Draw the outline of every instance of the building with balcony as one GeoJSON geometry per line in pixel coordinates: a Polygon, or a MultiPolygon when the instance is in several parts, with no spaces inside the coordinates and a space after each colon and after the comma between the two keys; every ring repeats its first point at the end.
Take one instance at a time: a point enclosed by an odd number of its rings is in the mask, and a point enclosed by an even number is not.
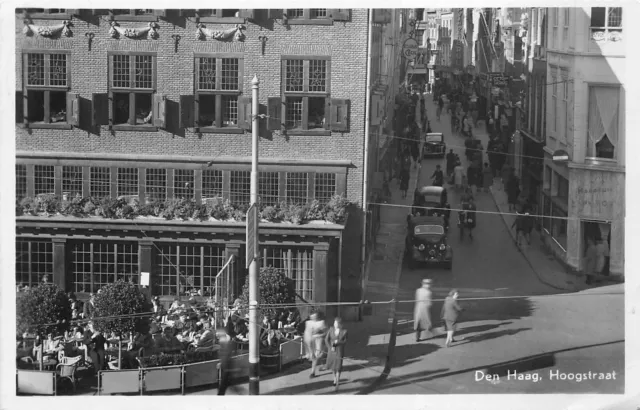
{"type": "MultiPolygon", "coordinates": [[[[256,74],[260,82],[260,170],[259,195],[261,203],[305,204],[315,199],[325,203],[336,193],[361,204],[366,194],[364,141],[368,125],[364,119],[372,79],[353,74],[367,72],[370,29],[369,9],[276,9],[119,10],[22,9],[16,12],[16,199],[52,195],[65,199],[80,197],[136,199],[141,205],[177,198],[205,204],[218,197],[242,207],[249,202],[251,155],[251,80],[256,74]]],[[[45,273],[54,283],[83,297],[119,277],[135,278],[149,272],[151,292],[167,301],[193,287],[203,296],[211,295],[212,280],[232,254],[238,257],[232,267],[231,297],[238,296],[244,282],[245,222],[170,221],[158,218],[121,219],[23,216],[16,217],[17,284],[32,285],[45,273]]],[[[328,223],[300,225],[264,222],[260,227],[261,263],[282,269],[294,281],[299,298],[308,301],[358,300],[361,291],[363,212],[351,212],[345,224],[328,223]]],[[[377,55],[377,66],[393,71],[392,59],[377,55]]],[[[379,36],[375,47],[384,47],[385,39],[379,36]]]]}
{"type": "Polygon", "coordinates": [[[611,275],[620,278],[624,278],[625,162],[625,57],[626,41],[624,29],[629,16],[625,7],[589,7],[583,8],[548,8],[547,53],[546,139],[544,168],[542,212],[544,216],[543,229],[548,242],[558,257],[572,269],[583,271],[585,250],[589,239],[602,240],[609,247],[610,259],[607,268],[611,275]],[[568,161],[557,161],[566,154],[568,161]]]}

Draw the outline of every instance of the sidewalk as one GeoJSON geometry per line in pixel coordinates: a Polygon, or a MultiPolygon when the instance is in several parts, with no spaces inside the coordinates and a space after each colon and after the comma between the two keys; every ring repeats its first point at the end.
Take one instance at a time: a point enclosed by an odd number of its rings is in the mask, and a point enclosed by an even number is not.
{"type": "MultiPolygon", "coordinates": [[[[583,290],[589,288],[584,282],[583,278],[567,272],[565,268],[556,260],[554,255],[547,249],[538,231],[534,229],[531,234],[531,244],[527,244],[526,241],[518,248],[541,282],[556,289],[573,292],[583,290]]],[[[516,246],[516,231],[512,226],[515,220],[515,213],[509,209],[506,192],[502,189],[500,181],[493,184],[490,188],[492,198],[516,246]]],[[[483,147],[487,148],[489,137],[483,122],[478,128],[474,129],[474,136],[482,141],[483,147]]]]}

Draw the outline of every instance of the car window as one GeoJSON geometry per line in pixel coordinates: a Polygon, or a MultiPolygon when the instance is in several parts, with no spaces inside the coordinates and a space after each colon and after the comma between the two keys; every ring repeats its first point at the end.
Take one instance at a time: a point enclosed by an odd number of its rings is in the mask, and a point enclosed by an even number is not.
{"type": "Polygon", "coordinates": [[[419,225],[414,228],[414,234],[417,235],[440,235],[444,234],[444,227],[439,225],[419,225]]]}
{"type": "Polygon", "coordinates": [[[426,141],[429,142],[442,142],[443,138],[442,135],[427,135],[426,137],[426,141]]]}

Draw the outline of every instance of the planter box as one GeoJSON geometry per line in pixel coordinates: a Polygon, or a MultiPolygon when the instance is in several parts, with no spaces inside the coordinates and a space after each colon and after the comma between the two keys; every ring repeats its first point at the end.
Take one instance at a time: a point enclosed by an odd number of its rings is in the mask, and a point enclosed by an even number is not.
{"type": "Polygon", "coordinates": [[[99,377],[99,387],[98,394],[136,393],[140,392],[140,370],[104,371],[100,372],[99,377]]]}
{"type": "Polygon", "coordinates": [[[273,351],[268,351],[260,352],[260,368],[269,373],[274,373],[279,371],[280,367],[280,352],[277,350],[273,351]]]}
{"type": "Polygon", "coordinates": [[[49,371],[21,370],[17,370],[17,394],[36,395],[56,395],[56,373],[49,371]]]}
{"type": "Polygon", "coordinates": [[[205,362],[188,364],[184,365],[184,386],[185,388],[210,384],[215,384],[218,380],[218,376],[219,372],[218,368],[219,360],[205,362]]]}
{"type": "Polygon", "coordinates": [[[182,375],[182,366],[175,366],[173,367],[166,367],[151,369],[143,369],[143,392],[147,392],[171,390],[177,390],[181,389],[182,375]]]}

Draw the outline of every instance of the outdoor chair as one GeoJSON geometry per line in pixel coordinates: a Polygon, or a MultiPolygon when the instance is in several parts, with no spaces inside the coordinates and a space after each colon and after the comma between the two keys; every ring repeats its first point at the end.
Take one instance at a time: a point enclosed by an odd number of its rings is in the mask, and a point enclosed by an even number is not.
{"type": "Polygon", "coordinates": [[[67,357],[63,357],[61,362],[56,367],[58,381],[63,379],[67,379],[71,381],[73,387],[73,391],[76,392],[76,374],[78,367],[82,364],[83,360],[82,356],[78,356],[73,358],[67,357]]]}

